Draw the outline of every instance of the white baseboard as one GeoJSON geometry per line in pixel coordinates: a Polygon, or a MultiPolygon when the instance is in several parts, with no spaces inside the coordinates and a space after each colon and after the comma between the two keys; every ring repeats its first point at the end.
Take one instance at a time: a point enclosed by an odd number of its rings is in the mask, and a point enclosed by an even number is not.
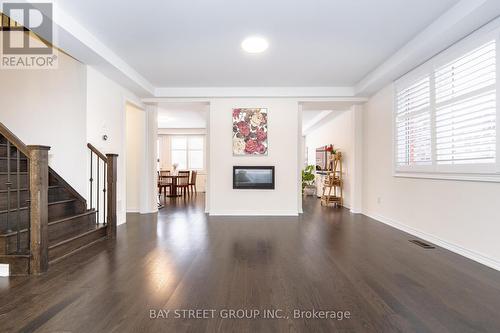
{"type": "Polygon", "coordinates": [[[152,209],[144,211],[140,211],[136,212],[142,214],[140,215],[147,214],[153,214],[158,212],[158,208],[157,207],[154,209],[152,209]]]}
{"type": "Polygon", "coordinates": [[[251,210],[252,211],[228,211],[224,210],[226,211],[212,211],[208,214],[211,216],[299,216],[298,211],[292,211],[288,210],[280,211],[264,211],[260,212],[251,210]]]}
{"type": "Polygon", "coordinates": [[[394,220],[371,212],[364,211],[363,214],[373,219],[383,223],[427,241],[453,252],[487,266],[500,272],[500,261],[477,252],[470,250],[437,237],[394,220]]]}
{"type": "Polygon", "coordinates": [[[0,277],[8,277],[10,274],[9,264],[0,264],[0,277]]]}

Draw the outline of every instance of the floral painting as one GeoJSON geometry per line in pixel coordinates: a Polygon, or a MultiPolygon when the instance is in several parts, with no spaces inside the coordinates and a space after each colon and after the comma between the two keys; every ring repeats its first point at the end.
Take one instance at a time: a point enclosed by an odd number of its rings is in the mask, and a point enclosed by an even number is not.
{"type": "Polygon", "coordinates": [[[233,155],[267,155],[268,151],[268,140],[267,113],[267,109],[263,108],[239,108],[233,110],[232,116],[233,120],[233,155]]]}

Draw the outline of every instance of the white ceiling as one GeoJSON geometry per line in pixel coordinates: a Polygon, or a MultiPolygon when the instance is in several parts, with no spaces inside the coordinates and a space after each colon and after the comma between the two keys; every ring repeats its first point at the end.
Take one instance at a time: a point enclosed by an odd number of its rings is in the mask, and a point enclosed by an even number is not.
{"type": "Polygon", "coordinates": [[[207,128],[207,115],[208,105],[204,103],[158,103],[158,128],[179,128],[183,129],[198,128],[207,128]]]}
{"type": "Polygon", "coordinates": [[[88,0],[84,1],[58,0],[58,5],[153,85],[159,87],[273,86],[353,86],[458,1],[456,0],[358,0],[354,1],[328,0],[263,0],[245,1],[241,0],[179,1],[145,0],[138,2],[119,0],[88,0]],[[264,54],[252,55],[243,53],[240,48],[242,38],[258,33],[268,38],[271,47],[264,54]]]}
{"type": "Polygon", "coordinates": [[[352,101],[330,101],[326,102],[322,101],[311,101],[301,103],[302,115],[302,135],[306,135],[314,130],[319,127],[327,121],[348,110],[357,103],[352,101]]]}
{"type": "Polygon", "coordinates": [[[324,111],[321,110],[316,110],[312,111],[302,112],[302,127],[306,127],[309,126],[310,123],[324,111]]]}
{"type": "Polygon", "coordinates": [[[323,120],[327,118],[333,111],[331,110],[319,110],[311,111],[313,110],[309,111],[303,111],[302,114],[302,135],[305,135],[309,133],[318,124],[323,120]]]}

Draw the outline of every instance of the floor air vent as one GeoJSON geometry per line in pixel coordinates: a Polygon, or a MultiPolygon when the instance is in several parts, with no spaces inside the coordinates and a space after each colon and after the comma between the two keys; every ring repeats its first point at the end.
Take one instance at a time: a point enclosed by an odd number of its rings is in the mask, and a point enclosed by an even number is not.
{"type": "Polygon", "coordinates": [[[436,248],[432,245],[424,242],[420,240],[409,240],[410,242],[415,244],[423,248],[428,249],[433,249],[436,248]]]}

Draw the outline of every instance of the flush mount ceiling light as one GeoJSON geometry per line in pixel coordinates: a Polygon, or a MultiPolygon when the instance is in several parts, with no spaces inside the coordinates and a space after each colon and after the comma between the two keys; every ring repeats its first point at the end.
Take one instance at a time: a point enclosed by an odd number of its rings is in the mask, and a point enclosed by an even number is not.
{"type": "Polygon", "coordinates": [[[268,41],[264,38],[255,36],[245,38],[241,44],[242,49],[247,52],[250,53],[261,53],[265,51],[268,47],[269,45],[268,41]]]}

